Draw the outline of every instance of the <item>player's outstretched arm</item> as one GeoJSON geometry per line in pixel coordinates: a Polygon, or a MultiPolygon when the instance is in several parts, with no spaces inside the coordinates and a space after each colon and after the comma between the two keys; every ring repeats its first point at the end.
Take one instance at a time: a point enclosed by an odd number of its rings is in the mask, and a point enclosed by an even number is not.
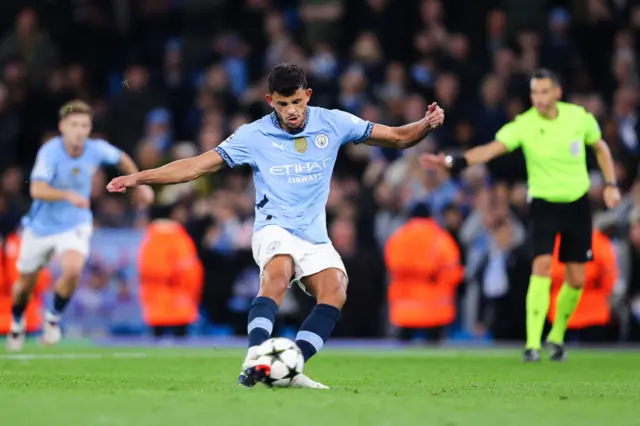
{"type": "Polygon", "coordinates": [[[55,201],[68,200],[71,195],[71,192],[54,188],[49,185],[46,181],[40,180],[33,180],[30,184],[30,194],[33,199],[44,201],[48,201],[52,202],[55,201]]]}
{"type": "Polygon", "coordinates": [[[219,171],[223,166],[224,162],[221,156],[215,151],[209,151],[198,156],[172,162],[158,168],[146,170],[113,179],[106,187],[111,192],[125,192],[127,188],[135,187],[140,185],[153,184],[174,184],[186,182],[194,180],[206,173],[219,171]]]}
{"type": "MultiPolygon", "coordinates": [[[[137,187],[133,196],[134,202],[140,206],[147,206],[153,203],[154,199],[154,192],[148,185],[141,185],[137,187]]],[[[125,175],[131,175],[139,172],[139,170],[133,159],[126,153],[122,152],[120,155],[120,159],[116,167],[125,175]]]]}
{"type": "Polygon", "coordinates": [[[370,136],[364,143],[368,145],[390,148],[405,149],[415,146],[425,138],[430,132],[443,124],[445,116],[443,110],[436,103],[432,103],[428,108],[424,118],[416,122],[398,127],[392,127],[379,124],[374,125],[370,136]]]}
{"type": "Polygon", "coordinates": [[[497,141],[493,141],[487,144],[478,146],[467,151],[463,154],[456,155],[432,154],[423,154],[420,159],[423,165],[427,167],[445,167],[455,172],[459,172],[467,167],[488,162],[492,159],[508,152],[508,148],[504,143],[497,141]]]}

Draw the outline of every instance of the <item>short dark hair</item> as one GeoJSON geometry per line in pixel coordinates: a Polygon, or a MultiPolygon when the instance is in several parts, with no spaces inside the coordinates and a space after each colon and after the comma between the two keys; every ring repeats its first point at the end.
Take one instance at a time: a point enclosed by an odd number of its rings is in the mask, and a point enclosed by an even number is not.
{"type": "Polygon", "coordinates": [[[64,104],[59,110],[59,116],[60,120],[63,120],[69,116],[76,114],[85,114],[92,118],[93,114],[92,108],[85,102],[81,100],[73,100],[64,104]]]}
{"type": "Polygon", "coordinates": [[[530,79],[549,79],[556,86],[561,86],[561,82],[560,79],[556,73],[547,69],[541,68],[535,70],[532,75],[530,79]]]}
{"type": "Polygon", "coordinates": [[[308,86],[306,75],[303,69],[297,65],[293,64],[282,64],[273,68],[269,74],[268,79],[268,88],[270,93],[277,93],[284,96],[291,96],[300,88],[307,90],[308,86]]]}

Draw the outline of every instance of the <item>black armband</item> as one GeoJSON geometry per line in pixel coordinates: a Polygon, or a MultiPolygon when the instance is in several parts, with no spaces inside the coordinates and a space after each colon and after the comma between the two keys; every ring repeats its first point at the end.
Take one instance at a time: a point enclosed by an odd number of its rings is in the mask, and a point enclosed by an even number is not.
{"type": "Polygon", "coordinates": [[[447,155],[445,158],[445,162],[454,175],[459,173],[468,167],[468,162],[464,155],[447,155]]]}

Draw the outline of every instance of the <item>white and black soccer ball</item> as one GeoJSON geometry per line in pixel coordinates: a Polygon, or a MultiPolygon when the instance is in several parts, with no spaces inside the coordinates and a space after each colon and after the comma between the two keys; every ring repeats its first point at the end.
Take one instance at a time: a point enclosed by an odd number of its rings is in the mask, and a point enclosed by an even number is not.
{"type": "Polygon", "coordinates": [[[257,348],[259,365],[269,365],[269,373],[265,383],[269,387],[289,387],[294,377],[303,371],[304,359],[301,351],[297,344],[291,340],[284,338],[272,338],[267,340],[257,348]]]}

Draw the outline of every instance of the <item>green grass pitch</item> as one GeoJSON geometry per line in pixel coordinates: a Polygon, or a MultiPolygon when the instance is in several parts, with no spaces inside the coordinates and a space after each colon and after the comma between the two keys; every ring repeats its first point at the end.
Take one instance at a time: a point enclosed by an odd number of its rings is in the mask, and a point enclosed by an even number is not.
{"type": "Polygon", "coordinates": [[[272,390],[260,385],[252,389],[242,388],[235,383],[243,353],[235,350],[197,349],[101,349],[79,346],[64,346],[50,350],[32,346],[20,355],[0,354],[0,426],[107,426],[275,425],[334,426],[348,425],[379,426],[413,425],[420,426],[555,426],[631,426],[640,424],[640,352],[572,351],[566,364],[553,364],[546,360],[536,365],[522,365],[519,351],[491,350],[415,349],[391,352],[326,350],[310,362],[306,369],[309,376],[330,386],[331,390],[282,389],[272,390]]]}

